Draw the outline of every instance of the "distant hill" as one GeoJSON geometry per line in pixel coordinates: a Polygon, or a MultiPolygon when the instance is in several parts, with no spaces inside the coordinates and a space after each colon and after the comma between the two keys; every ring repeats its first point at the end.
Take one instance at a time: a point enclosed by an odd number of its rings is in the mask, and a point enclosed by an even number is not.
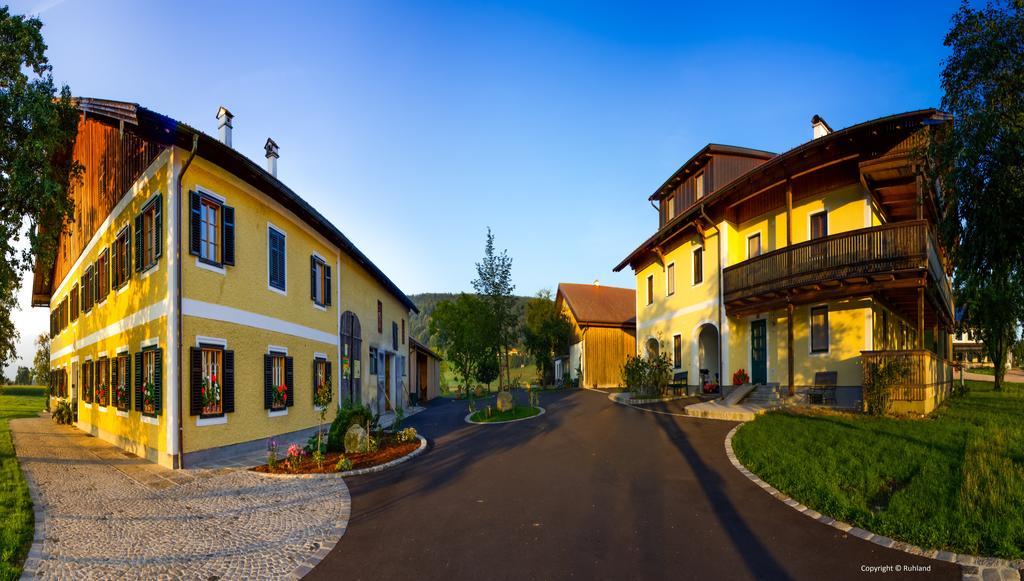
{"type": "MultiPolygon", "coordinates": [[[[423,293],[409,296],[421,312],[412,316],[410,322],[410,335],[419,341],[433,347],[437,346],[429,341],[429,329],[431,316],[436,305],[442,301],[451,300],[457,297],[459,293],[423,293]]],[[[532,297],[516,296],[516,307],[521,328],[525,318],[525,304],[532,297]]],[[[515,347],[522,347],[518,343],[515,347]]]]}

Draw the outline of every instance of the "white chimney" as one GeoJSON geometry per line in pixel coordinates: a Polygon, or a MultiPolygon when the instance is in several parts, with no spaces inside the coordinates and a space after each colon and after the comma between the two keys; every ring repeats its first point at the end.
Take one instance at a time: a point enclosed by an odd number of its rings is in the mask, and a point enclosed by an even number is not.
{"type": "Polygon", "coordinates": [[[816,139],[832,133],[832,129],[823,118],[816,114],[812,118],[813,139],[816,139]]]}
{"type": "Polygon", "coordinates": [[[267,163],[267,171],[277,178],[277,160],[279,156],[278,152],[279,148],[277,144],[269,136],[264,146],[265,148],[267,163]]]}
{"type": "Polygon", "coordinates": [[[231,112],[227,110],[224,106],[220,106],[216,116],[219,122],[219,128],[220,140],[230,148],[232,145],[232,120],[233,116],[231,112]]]}
{"type": "Polygon", "coordinates": [[[599,279],[595,279],[593,282],[593,286],[598,287],[600,286],[600,282],[599,279]]]}

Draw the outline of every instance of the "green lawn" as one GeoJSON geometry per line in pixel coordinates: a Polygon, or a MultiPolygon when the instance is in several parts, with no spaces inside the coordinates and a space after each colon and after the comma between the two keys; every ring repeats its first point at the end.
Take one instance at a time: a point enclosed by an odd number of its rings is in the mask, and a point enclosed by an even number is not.
{"type": "Polygon", "coordinates": [[[994,376],[994,367],[972,367],[970,368],[965,368],[965,373],[974,373],[979,374],[990,375],[994,376]]]}
{"type": "MultiPolygon", "coordinates": [[[[519,386],[538,382],[538,373],[535,365],[529,364],[522,367],[513,367],[510,371],[510,375],[513,382],[518,382],[519,386]]],[[[454,397],[454,391],[458,389],[459,383],[456,374],[447,365],[444,370],[444,374],[441,380],[442,386],[447,386],[450,390],[444,390],[443,395],[454,397]]],[[[491,385],[492,391],[496,392],[498,388],[498,382],[496,379],[491,385]]]]}
{"type": "Polygon", "coordinates": [[[879,418],[849,414],[772,412],[740,428],[733,441],[735,452],[745,466],[775,487],[815,510],[871,531],[923,547],[1014,559],[1024,557],[1024,419],[1024,395],[1019,384],[1009,384],[1003,393],[994,392],[989,382],[968,382],[970,395],[951,399],[928,418],[922,420],[879,418]]]}
{"type": "Polygon", "coordinates": [[[535,408],[527,406],[517,405],[511,410],[503,412],[493,412],[490,418],[485,417],[486,410],[479,410],[470,417],[471,421],[489,423],[495,423],[504,422],[536,416],[540,413],[540,408],[535,408]]]}
{"type": "Polygon", "coordinates": [[[0,389],[0,579],[16,579],[20,576],[22,564],[28,551],[33,535],[33,510],[27,486],[14,453],[8,421],[15,418],[34,417],[44,408],[46,387],[7,386],[0,389]]]}

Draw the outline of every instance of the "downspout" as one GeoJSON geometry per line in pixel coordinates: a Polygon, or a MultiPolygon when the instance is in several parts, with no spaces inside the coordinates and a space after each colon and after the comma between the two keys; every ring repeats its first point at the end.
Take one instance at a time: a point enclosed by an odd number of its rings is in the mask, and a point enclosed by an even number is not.
{"type": "Polygon", "coordinates": [[[178,175],[175,203],[175,230],[178,234],[178,239],[175,245],[175,274],[176,278],[175,293],[176,312],[175,323],[176,346],[179,371],[177,375],[177,385],[179,409],[177,414],[178,432],[178,469],[184,468],[183,409],[182,371],[185,367],[182,363],[182,279],[181,256],[181,237],[182,185],[184,176],[196,154],[198,146],[198,134],[194,133],[191,151],[178,175]]]}
{"type": "MultiPolygon", "coordinates": [[[[723,235],[721,229],[716,227],[718,242],[718,257],[719,275],[718,279],[719,289],[718,330],[718,334],[719,350],[718,354],[719,362],[719,394],[724,393],[722,386],[726,380],[725,376],[726,370],[726,363],[723,359],[723,321],[724,299],[724,279],[723,256],[723,243],[722,239],[723,235]]],[[[701,209],[702,215],[707,217],[702,204],[701,209]]]]}

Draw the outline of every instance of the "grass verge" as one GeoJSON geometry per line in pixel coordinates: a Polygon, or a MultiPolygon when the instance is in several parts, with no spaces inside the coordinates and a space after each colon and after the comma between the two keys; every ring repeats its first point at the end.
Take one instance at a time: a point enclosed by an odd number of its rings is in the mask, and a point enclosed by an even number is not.
{"type": "Polygon", "coordinates": [[[33,511],[28,489],[14,452],[8,421],[15,418],[34,417],[44,408],[46,388],[22,386],[6,386],[0,390],[0,579],[18,579],[33,536],[33,511]]]}
{"type": "Polygon", "coordinates": [[[778,489],[819,512],[879,534],[927,548],[944,549],[960,553],[1016,559],[1024,557],[1024,441],[1024,395],[1019,384],[1007,384],[1004,392],[994,392],[990,382],[968,382],[970,394],[949,400],[928,418],[919,420],[886,418],[824,412],[804,413],[772,412],[740,428],[733,440],[735,454],[746,467],[778,489]]]}
{"type": "Polygon", "coordinates": [[[540,414],[540,408],[516,405],[511,411],[499,412],[493,411],[490,417],[486,417],[486,410],[479,410],[470,417],[470,421],[488,423],[497,423],[532,417],[540,414]]]}

